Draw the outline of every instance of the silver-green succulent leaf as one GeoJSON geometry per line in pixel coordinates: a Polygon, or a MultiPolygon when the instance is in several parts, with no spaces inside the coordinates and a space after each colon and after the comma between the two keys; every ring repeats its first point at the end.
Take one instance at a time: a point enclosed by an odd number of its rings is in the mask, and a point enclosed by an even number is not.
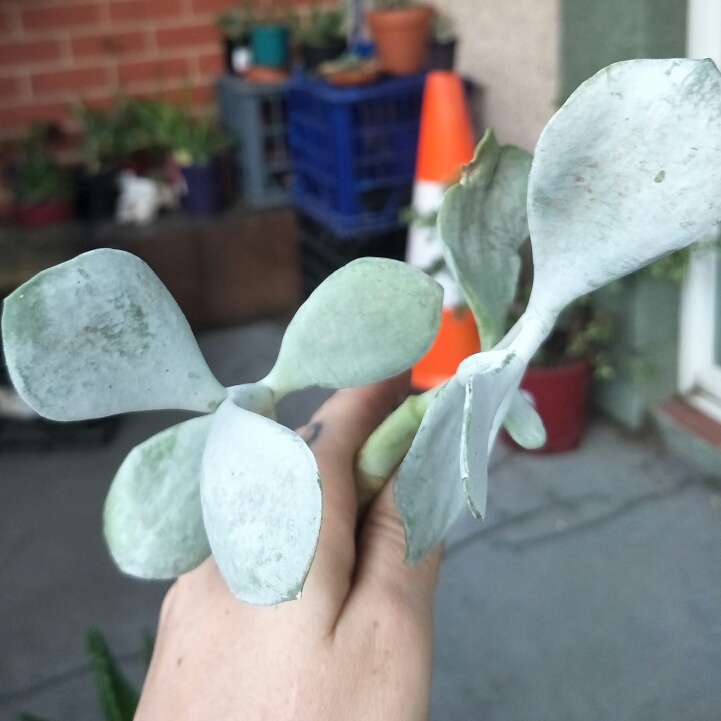
{"type": "Polygon", "coordinates": [[[502,421],[506,416],[509,408],[518,396],[517,389],[526,367],[526,361],[510,352],[502,361],[487,370],[472,374],[466,382],[466,393],[463,414],[462,434],[460,450],[461,479],[466,501],[475,518],[484,519],[486,510],[488,483],[488,458],[502,421]]]}
{"type": "Polygon", "coordinates": [[[465,506],[464,494],[459,480],[461,475],[459,450],[462,436],[464,386],[452,378],[441,390],[424,416],[419,430],[408,453],[400,466],[394,487],[395,504],[404,526],[406,543],[406,563],[414,564],[422,560],[443,540],[458,518],[465,506]]]}
{"type": "Polygon", "coordinates": [[[508,336],[508,361],[476,374],[468,361],[459,369],[458,380],[470,384],[464,428],[463,479],[469,504],[476,515],[483,516],[487,484],[487,455],[498,428],[528,362],[551,330],[559,312],[571,301],[673,251],[716,234],[721,223],[721,75],[711,60],[683,60],[632,60],[609,66],[581,86],[555,115],[544,130],[536,148],[529,181],[528,216],[534,259],[534,284],[528,310],[508,336]]]}
{"type": "Polygon", "coordinates": [[[201,499],[206,530],[215,561],[231,592],[241,600],[258,605],[269,605],[299,598],[315,552],[321,522],[322,500],[319,474],[313,454],[299,436],[269,419],[240,408],[228,398],[215,413],[204,455],[201,485],[201,499]]]}
{"type": "Polygon", "coordinates": [[[436,336],[440,322],[443,292],[441,286],[421,271],[398,261],[376,258],[363,258],[346,265],[324,281],[301,307],[289,325],[284,337],[277,362],[265,382],[280,397],[290,392],[312,386],[332,388],[355,387],[383,380],[398,374],[410,367],[426,353],[436,336]]]}
{"type": "Polygon", "coordinates": [[[102,417],[125,412],[160,409],[182,409],[204,412],[212,412],[227,395],[207,367],[186,319],[169,292],[149,267],[137,257],[122,251],[100,248],[42,272],[16,290],[5,300],[2,321],[4,350],[11,380],[22,398],[42,416],[58,421],[70,421],[102,417]]]}
{"type": "Polygon", "coordinates": [[[210,554],[210,546],[205,532],[200,499],[200,484],[202,457],[213,416],[202,416],[172,427],[154,436],[131,451],[116,474],[107,497],[104,510],[104,533],[112,557],[123,572],[143,579],[171,579],[197,568],[210,554]]]}
{"type": "MultiPolygon", "coordinates": [[[[476,319],[482,348],[489,350],[495,347],[504,336],[507,316],[516,293],[521,265],[518,249],[529,235],[527,213],[528,178],[533,157],[526,150],[513,146],[499,146],[490,128],[477,147],[473,161],[464,168],[460,183],[449,189],[445,195],[439,214],[438,226],[447,263],[476,319]]],[[[536,448],[540,436],[545,437],[542,421],[525,399],[518,393],[513,400],[506,426],[513,439],[526,448],[536,448]],[[530,421],[532,425],[525,427],[525,421],[530,421]]]]}
{"type": "Polygon", "coordinates": [[[541,448],[545,445],[547,438],[546,432],[543,422],[538,413],[525,396],[521,390],[513,394],[509,407],[503,422],[504,427],[515,442],[524,448],[534,450],[541,448]]]}
{"type": "Polygon", "coordinates": [[[552,324],[560,310],[575,299],[673,251],[716,235],[721,221],[721,75],[711,60],[666,59],[662,60],[631,60],[608,66],[579,87],[547,125],[537,145],[529,183],[528,216],[533,248],[535,278],[529,309],[552,324]]]}
{"type": "Polygon", "coordinates": [[[438,226],[446,261],[475,317],[483,349],[490,350],[502,339],[509,307],[515,296],[521,264],[518,250],[529,234],[526,211],[528,180],[532,159],[528,152],[513,146],[499,147],[492,131],[488,130],[477,148],[473,161],[464,169],[461,181],[446,192],[439,213],[438,226]]]}

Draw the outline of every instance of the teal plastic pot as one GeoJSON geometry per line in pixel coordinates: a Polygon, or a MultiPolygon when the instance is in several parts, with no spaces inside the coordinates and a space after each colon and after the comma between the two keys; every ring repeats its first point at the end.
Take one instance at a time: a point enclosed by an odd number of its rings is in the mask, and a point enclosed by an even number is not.
{"type": "Polygon", "coordinates": [[[257,66],[276,68],[286,68],[289,63],[289,32],[287,27],[280,25],[256,26],[251,33],[251,40],[253,55],[253,64],[257,66]]]}

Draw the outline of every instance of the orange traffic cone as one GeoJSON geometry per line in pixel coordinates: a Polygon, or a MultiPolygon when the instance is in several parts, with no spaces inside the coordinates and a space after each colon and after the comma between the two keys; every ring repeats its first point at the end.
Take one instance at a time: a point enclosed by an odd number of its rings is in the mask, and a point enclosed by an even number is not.
{"type": "Polygon", "coordinates": [[[426,271],[435,270],[434,277],[444,287],[444,307],[439,333],[431,349],[414,367],[412,373],[412,386],[419,390],[427,390],[436,386],[454,375],[460,362],[481,348],[472,314],[466,309],[459,310],[463,302],[461,292],[447,268],[443,266],[442,246],[436,228],[425,219],[437,212],[446,189],[459,179],[462,166],[472,160],[474,149],[474,136],[461,78],[453,72],[439,71],[428,74],[424,92],[413,198],[413,207],[418,218],[410,225],[407,262],[426,271]]]}

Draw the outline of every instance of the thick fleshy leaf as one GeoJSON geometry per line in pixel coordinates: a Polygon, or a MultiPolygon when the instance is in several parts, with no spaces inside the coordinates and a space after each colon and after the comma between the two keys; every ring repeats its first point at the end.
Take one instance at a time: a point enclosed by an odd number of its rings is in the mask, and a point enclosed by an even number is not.
{"type": "Polygon", "coordinates": [[[415,564],[424,558],[443,540],[458,518],[465,505],[461,482],[460,451],[463,417],[464,387],[452,378],[440,392],[426,413],[410,450],[400,466],[394,488],[395,503],[405,529],[406,547],[406,563],[415,564]]]}
{"type": "Polygon", "coordinates": [[[297,312],[286,331],[276,365],[265,381],[279,396],[310,386],[333,388],[353,387],[380,381],[398,374],[410,367],[426,353],[436,336],[440,322],[443,292],[441,286],[421,271],[398,261],[376,258],[363,258],[346,265],[323,282],[297,312]]]}
{"type": "Polygon", "coordinates": [[[201,497],[206,529],[216,563],[232,593],[243,601],[259,605],[270,605],[299,597],[315,552],[321,521],[322,498],[318,469],[312,452],[298,435],[271,420],[240,408],[228,398],[215,413],[204,456],[201,489],[201,497]]]}
{"type": "Polygon", "coordinates": [[[526,361],[510,352],[503,361],[484,371],[473,374],[467,381],[465,402],[464,406],[460,460],[463,487],[470,510],[478,519],[483,519],[486,511],[488,480],[488,458],[502,421],[506,415],[514,397],[526,367],[526,361]]]}
{"type": "Polygon", "coordinates": [[[446,192],[439,214],[438,226],[443,243],[446,261],[458,283],[478,325],[482,348],[490,350],[503,338],[508,309],[515,296],[520,268],[519,246],[529,236],[526,210],[528,179],[532,158],[528,152],[513,146],[499,147],[493,134],[489,129],[477,149],[473,161],[465,167],[461,181],[446,192]]]}
{"type": "Polygon", "coordinates": [[[547,436],[543,422],[538,413],[521,391],[517,391],[513,396],[507,413],[503,422],[504,427],[515,442],[524,448],[531,450],[539,449],[545,445],[547,436]]]}
{"type": "Polygon", "coordinates": [[[137,257],[123,251],[101,249],[86,253],[72,260],[40,273],[11,294],[5,301],[2,322],[5,356],[12,381],[22,398],[38,413],[53,420],[68,421],[102,417],[132,411],[173,408],[207,412],[214,410],[225,397],[226,392],[208,369],[185,317],[167,290],[149,267],[137,257]]]}
{"type": "Polygon", "coordinates": [[[666,254],[717,233],[721,219],[721,75],[711,60],[632,60],[611,65],[580,86],[546,126],[538,143],[530,176],[528,214],[534,257],[535,280],[529,308],[552,322],[559,311],[571,301],[666,254]]]}
{"type": "Polygon", "coordinates": [[[104,508],[104,532],[112,557],[123,572],[146,579],[170,579],[194,569],[210,555],[210,546],[205,532],[200,499],[200,484],[202,457],[213,416],[203,416],[172,427],[154,436],[131,451],[119,469],[111,486],[104,508]]]}

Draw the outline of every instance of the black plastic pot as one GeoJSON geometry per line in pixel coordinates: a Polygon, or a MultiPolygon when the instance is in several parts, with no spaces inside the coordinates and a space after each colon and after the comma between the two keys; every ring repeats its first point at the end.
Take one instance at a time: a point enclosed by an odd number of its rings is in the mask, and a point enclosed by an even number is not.
{"type": "Polygon", "coordinates": [[[226,71],[232,74],[240,75],[245,74],[252,64],[252,53],[250,37],[248,36],[238,39],[224,38],[224,52],[226,71]]]}
{"type": "Polygon", "coordinates": [[[96,221],[114,218],[119,192],[117,177],[117,169],[112,168],[95,174],[82,174],[78,179],[78,196],[77,201],[78,215],[82,220],[96,221]]]}
{"type": "Polygon", "coordinates": [[[446,42],[439,42],[433,39],[429,44],[427,58],[429,72],[430,71],[440,70],[451,71],[455,68],[455,57],[457,42],[458,40],[454,39],[446,42]]]}
{"type": "Polygon", "coordinates": [[[197,217],[204,217],[211,216],[219,212],[221,208],[220,177],[220,168],[218,159],[214,158],[206,164],[181,167],[181,171],[187,187],[187,191],[181,198],[182,206],[189,215],[197,217]]]}
{"type": "Polygon", "coordinates": [[[347,50],[347,43],[345,39],[340,38],[330,44],[322,46],[305,44],[301,44],[301,53],[305,70],[310,73],[315,72],[322,63],[331,61],[340,57],[347,50]]]}

